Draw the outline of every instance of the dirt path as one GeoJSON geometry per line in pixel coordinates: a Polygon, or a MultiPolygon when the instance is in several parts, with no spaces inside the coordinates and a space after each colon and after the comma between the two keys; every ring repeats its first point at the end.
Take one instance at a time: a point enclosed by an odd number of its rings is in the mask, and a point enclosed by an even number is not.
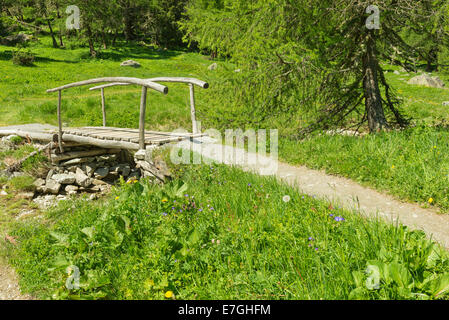
{"type": "Polygon", "coordinates": [[[28,295],[21,295],[19,287],[17,277],[13,269],[12,269],[1,261],[0,262],[0,300],[31,300],[32,298],[28,295]]]}
{"type": "Polygon", "coordinates": [[[399,222],[413,229],[423,230],[427,235],[445,247],[449,249],[449,214],[440,214],[434,209],[425,209],[416,204],[402,202],[389,195],[383,194],[375,190],[364,187],[353,181],[345,178],[328,175],[321,171],[313,170],[303,167],[298,167],[279,162],[270,158],[264,157],[238,149],[197,139],[194,143],[186,142],[178,143],[179,147],[196,151],[207,158],[230,165],[236,165],[247,171],[252,171],[262,175],[274,175],[279,179],[301,190],[303,193],[321,198],[327,199],[336,205],[340,205],[351,210],[356,209],[361,214],[372,217],[378,216],[392,223],[399,222]]]}

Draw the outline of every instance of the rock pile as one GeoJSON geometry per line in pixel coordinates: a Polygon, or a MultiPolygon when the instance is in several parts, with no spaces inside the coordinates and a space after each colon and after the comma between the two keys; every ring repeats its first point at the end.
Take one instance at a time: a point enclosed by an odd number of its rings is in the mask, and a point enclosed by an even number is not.
{"type": "Polygon", "coordinates": [[[133,179],[148,178],[155,182],[160,183],[165,182],[170,176],[170,172],[164,162],[159,159],[153,160],[149,158],[145,150],[138,151],[134,156],[125,150],[102,149],[85,146],[77,146],[70,148],[64,148],[64,154],[57,154],[57,148],[52,155],[52,160],[57,163],[49,170],[45,179],[39,178],[34,183],[37,193],[56,195],[74,195],[78,193],[104,193],[110,190],[110,188],[121,176],[125,180],[133,179]],[[67,157],[71,158],[63,161],[57,161],[67,157]],[[88,156],[73,157],[84,154],[88,156]],[[88,155],[99,154],[95,156],[88,155]]]}
{"type": "MultiPolygon", "coordinates": [[[[147,178],[155,183],[164,183],[172,176],[165,162],[161,158],[153,159],[151,149],[143,150],[133,153],[127,150],[98,148],[93,146],[65,143],[63,154],[55,144],[46,153],[52,164],[45,170],[41,172],[34,182],[35,192],[29,192],[23,197],[36,202],[40,207],[45,208],[55,201],[66,199],[70,196],[82,193],[88,193],[90,199],[95,199],[97,195],[108,192],[111,188],[121,177],[126,181],[147,178]]],[[[2,172],[9,179],[26,174],[18,171],[10,172],[6,171],[2,172]]],[[[7,144],[9,140],[5,138],[3,142],[7,144]]]]}

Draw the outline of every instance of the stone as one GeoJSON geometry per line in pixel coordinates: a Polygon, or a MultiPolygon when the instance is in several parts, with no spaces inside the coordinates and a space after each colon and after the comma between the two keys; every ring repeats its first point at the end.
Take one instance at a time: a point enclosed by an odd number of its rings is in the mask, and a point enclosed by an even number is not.
{"type": "Polygon", "coordinates": [[[92,157],[88,157],[90,158],[77,158],[69,160],[60,164],[63,166],[69,166],[81,164],[94,161],[96,159],[92,157]]]}
{"type": "Polygon", "coordinates": [[[430,76],[426,74],[422,74],[411,79],[407,82],[409,84],[422,85],[422,86],[438,88],[444,88],[445,86],[444,82],[438,77],[437,76],[433,77],[430,76]]]}
{"type": "Polygon", "coordinates": [[[133,169],[128,177],[128,181],[136,179],[139,179],[141,177],[140,170],[133,169]]]}
{"type": "Polygon", "coordinates": [[[98,156],[96,157],[96,161],[100,163],[103,162],[112,162],[117,160],[117,154],[109,154],[111,155],[106,155],[98,156]]]}
{"type": "Polygon", "coordinates": [[[65,170],[71,173],[75,173],[77,168],[77,166],[71,166],[65,170]]]}
{"type": "Polygon", "coordinates": [[[51,178],[55,172],[54,173],[54,169],[50,169],[47,175],[46,180],[51,179],[51,178]]]}
{"type": "Polygon", "coordinates": [[[77,194],[77,193],[79,189],[77,186],[71,185],[67,185],[65,188],[65,192],[69,195],[73,195],[77,194]]]}
{"type": "Polygon", "coordinates": [[[446,101],[442,103],[442,105],[447,107],[448,105],[449,107],[449,101],[446,101]]]}
{"type": "Polygon", "coordinates": [[[17,140],[16,141],[22,138],[18,137],[20,136],[14,135],[8,135],[10,136],[6,136],[1,139],[3,143],[4,142],[12,142],[13,140],[17,140]]]}
{"type": "Polygon", "coordinates": [[[146,152],[146,150],[142,149],[138,150],[134,155],[134,158],[138,160],[145,160],[146,152]]]}
{"type": "Polygon", "coordinates": [[[90,163],[86,165],[84,169],[85,173],[90,177],[94,174],[96,167],[97,166],[93,163],[90,163]]]}
{"type": "Polygon", "coordinates": [[[54,195],[48,195],[44,196],[41,196],[34,199],[33,202],[37,204],[37,206],[41,209],[47,209],[55,205],[56,203],[56,196],[54,195]]]}
{"type": "Polygon", "coordinates": [[[92,184],[96,186],[103,185],[108,185],[108,183],[102,180],[97,179],[93,179],[92,182],[92,184]]]}
{"type": "Polygon", "coordinates": [[[40,187],[45,185],[45,180],[40,178],[39,178],[35,180],[33,184],[36,188],[40,187]]]}
{"type": "Polygon", "coordinates": [[[211,64],[208,68],[208,70],[213,71],[211,70],[216,70],[218,68],[218,64],[216,63],[211,64]]]}
{"type": "Polygon", "coordinates": [[[45,184],[44,189],[45,193],[58,194],[60,190],[61,186],[62,185],[52,179],[48,179],[45,184]]]}
{"type": "Polygon", "coordinates": [[[26,176],[26,174],[22,172],[13,172],[11,176],[11,178],[21,177],[26,176]]]}
{"type": "Polygon", "coordinates": [[[34,198],[35,194],[34,192],[21,192],[23,193],[19,193],[18,196],[19,198],[27,200],[32,200],[34,198]]]}
{"type": "Polygon", "coordinates": [[[119,164],[120,170],[120,171],[124,177],[128,176],[129,175],[131,171],[131,167],[130,166],[125,164],[121,164],[120,166],[119,164]]]}
{"type": "Polygon", "coordinates": [[[52,179],[56,181],[58,183],[67,185],[72,184],[76,181],[75,174],[71,173],[67,174],[56,174],[52,176],[52,179]]]}
{"type": "Polygon", "coordinates": [[[76,181],[77,185],[78,185],[81,187],[87,188],[91,183],[92,182],[90,178],[84,173],[82,169],[78,168],[77,168],[75,176],[76,181]]]}
{"type": "Polygon", "coordinates": [[[123,62],[119,65],[123,67],[124,67],[124,66],[137,68],[141,67],[141,64],[133,60],[128,60],[123,62]]]}
{"type": "Polygon", "coordinates": [[[97,179],[103,179],[107,176],[109,172],[109,168],[105,167],[101,167],[103,168],[98,168],[94,173],[94,177],[97,179]]]}

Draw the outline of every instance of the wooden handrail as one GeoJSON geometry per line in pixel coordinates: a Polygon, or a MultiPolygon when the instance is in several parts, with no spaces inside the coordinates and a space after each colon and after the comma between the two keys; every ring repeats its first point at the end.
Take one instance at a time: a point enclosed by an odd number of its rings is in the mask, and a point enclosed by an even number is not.
{"type": "MultiPolygon", "coordinates": [[[[153,82],[167,82],[184,83],[193,84],[205,89],[209,88],[209,84],[206,82],[199,80],[195,78],[177,77],[156,77],[158,78],[153,78],[145,79],[145,80],[153,82]]],[[[124,86],[129,85],[129,83],[121,82],[114,82],[116,83],[111,83],[98,86],[90,88],[91,91],[109,87],[116,86],[124,86]]]]}
{"type": "MultiPolygon", "coordinates": [[[[195,78],[179,77],[159,77],[155,78],[144,79],[147,81],[154,82],[163,82],[184,83],[189,84],[190,90],[190,103],[191,109],[192,131],[194,134],[198,134],[200,130],[198,127],[198,123],[196,119],[195,100],[194,85],[198,86],[204,89],[209,88],[209,83],[199,80],[195,78]]],[[[119,86],[126,86],[130,83],[120,82],[114,82],[90,88],[91,91],[101,89],[101,94],[103,114],[105,118],[104,103],[104,89],[108,87],[119,86]]],[[[105,120],[104,125],[105,127],[105,120]]]]}
{"type": "MultiPolygon", "coordinates": [[[[103,78],[99,78],[82,81],[69,84],[57,88],[46,90],[49,93],[58,91],[58,105],[57,109],[58,123],[58,142],[61,153],[65,152],[62,145],[62,137],[63,133],[62,126],[61,108],[62,102],[62,91],[71,88],[105,82],[120,83],[142,85],[142,95],[140,107],[139,130],[139,146],[141,149],[145,149],[145,120],[147,93],[148,88],[150,88],[165,94],[169,93],[166,86],[144,79],[123,77],[107,77],[103,78]]],[[[104,90],[102,87],[102,99],[103,121],[103,126],[106,126],[106,118],[104,102],[104,90]]]]}
{"type": "Polygon", "coordinates": [[[168,92],[168,88],[162,85],[145,79],[134,78],[122,77],[106,77],[104,78],[99,78],[82,81],[69,84],[60,87],[47,90],[48,93],[65,90],[70,88],[82,86],[99,83],[105,82],[109,82],[116,83],[116,82],[130,84],[134,84],[144,86],[153,89],[162,93],[167,94],[168,92]]]}

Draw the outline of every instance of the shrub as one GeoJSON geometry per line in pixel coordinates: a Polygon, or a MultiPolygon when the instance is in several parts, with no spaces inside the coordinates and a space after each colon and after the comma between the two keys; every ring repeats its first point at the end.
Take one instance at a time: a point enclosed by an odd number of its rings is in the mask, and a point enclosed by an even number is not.
{"type": "Polygon", "coordinates": [[[24,66],[32,66],[35,59],[35,55],[29,50],[23,51],[19,49],[18,51],[13,52],[13,55],[12,60],[14,64],[24,66]]]}

